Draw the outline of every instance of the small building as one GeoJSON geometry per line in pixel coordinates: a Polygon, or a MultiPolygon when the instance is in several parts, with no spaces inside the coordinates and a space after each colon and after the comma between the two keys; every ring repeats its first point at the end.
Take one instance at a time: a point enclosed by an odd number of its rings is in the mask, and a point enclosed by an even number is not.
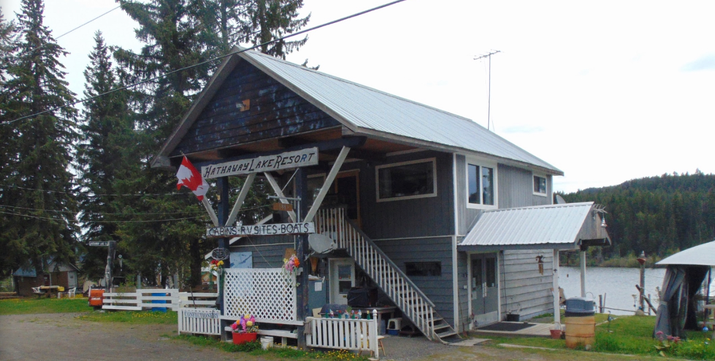
{"type": "MultiPolygon", "coordinates": [[[[236,53],[226,59],[153,161],[152,166],[177,168],[184,153],[210,182],[216,182],[221,199],[217,226],[234,226],[242,192],[236,205],[227,203],[228,177],[242,177],[248,188],[257,176],[265,178],[283,202],[300,197],[302,201],[295,211],[283,211],[256,224],[314,222],[316,235],[306,237],[312,248],[301,249],[302,236],[263,236],[263,231],[230,239],[231,262],[255,270],[281,268],[287,251],[297,249],[306,274],[310,272],[307,302],[299,294],[287,302],[299,304],[295,324],[322,304],[345,304],[358,287],[365,289],[371,306],[395,306],[404,324],[410,323],[431,340],[440,340],[474,328],[503,320],[510,314],[519,314],[522,320],[553,311],[558,306],[557,261],[559,251],[584,251],[588,246],[610,244],[600,208],[591,203],[553,204],[553,178],[564,172],[466,118],[253,51],[234,49],[236,53]]],[[[276,308],[268,301],[240,302],[246,295],[272,291],[271,280],[262,284],[224,291],[224,313],[231,307],[276,308]]]]}
{"type": "Polygon", "coordinates": [[[33,267],[22,267],[12,274],[15,284],[17,294],[21,296],[29,296],[33,295],[32,287],[47,286],[61,286],[67,290],[78,287],[78,268],[72,264],[68,264],[55,262],[50,262],[44,270],[38,270],[33,267]]]}

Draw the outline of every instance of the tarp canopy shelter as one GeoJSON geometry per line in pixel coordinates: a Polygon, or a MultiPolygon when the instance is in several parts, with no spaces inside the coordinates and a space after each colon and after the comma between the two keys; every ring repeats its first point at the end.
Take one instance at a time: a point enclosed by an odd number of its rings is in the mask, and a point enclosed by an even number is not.
{"type": "MultiPolygon", "coordinates": [[[[656,264],[668,266],[661,291],[660,303],[658,307],[656,323],[654,331],[654,335],[659,331],[666,335],[683,338],[685,329],[698,329],[696,318],[695,296],[708,273],[715,264],[715,240],[682,251],[664,259],[656,264]]],[[[708,281],[708,289],[711,282],[708,281]]]]}

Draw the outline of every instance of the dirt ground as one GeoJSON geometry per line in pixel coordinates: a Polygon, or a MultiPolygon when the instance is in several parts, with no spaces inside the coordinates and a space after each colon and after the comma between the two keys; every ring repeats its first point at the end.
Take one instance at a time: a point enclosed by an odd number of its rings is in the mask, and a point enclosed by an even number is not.
{"type": "MultiPolygon", "coordinates": [[[[77,314],[37,314],[0,316],[0,361],[19,360],[70,360],[74,361],[89,360],[208,360],[216,361],[227,360],[248,360],[253,361],[274,360],[269,355],[264,358],[241,353],[228,353],[214,348],[194,346],[186,342],[170,339],[176,332],[176,325],[130,325],[118,323],[100,323],[77,320],[77,314]]],[[[511,349],[487,346],[455,347],[428,341],[422,338],[388,337],[383,341],[387,355],[381,359],[398,361],[411,360],[441,360],[445,361],[468,360],[596,360],[605,358],[597,355],[580,352],[511,349]]],[[[612,356],[604,359],[638,359],[612,356]]]]}

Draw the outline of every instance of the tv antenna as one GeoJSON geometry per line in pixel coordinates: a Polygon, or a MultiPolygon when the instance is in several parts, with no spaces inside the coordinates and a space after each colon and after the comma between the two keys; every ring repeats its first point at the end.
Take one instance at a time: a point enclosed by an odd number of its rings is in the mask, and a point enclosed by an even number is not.
{"type": "Polygon", "coordinates": [[[488,73],[489,71],[488,80],[488,125],[487,129],[490,130],[491,125],[490,118],[490,109],[491,87],[491,61],[492,55],[494,55],[501,52],[499,51],[501,50],[495,50],[480,56],[475,57],[474,60],[479,60],[484,58],[488,58],[488,69],[489,67],[488,73]]]}

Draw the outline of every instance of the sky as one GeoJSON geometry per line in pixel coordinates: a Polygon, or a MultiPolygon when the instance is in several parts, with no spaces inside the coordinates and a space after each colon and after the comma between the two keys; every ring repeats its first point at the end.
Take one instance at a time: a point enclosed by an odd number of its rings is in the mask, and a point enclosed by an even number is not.
{"type": "MultiPolygon", "coordinates": [[[[568,193],[587,188],[615,185],[631,179],[674,173],[715,173],[711,139],[715,131],[715,24],[711,19],[715,3],[704,1],[657,2],[651,1],[601,1],[597,2],[551,1],[408,0],[310,33],[306,45],[288,57],[288,61],[320,66],[320,71],[466,117],[486,127],[488,122],[497,134],[562,170],[566,176],[554,178],[554,190],[568,193]],[[491,58],[491,73],[486,59],[474,59],[493,51],[500,51],[491,58]]],[[[103,31],[107,44],[138,50],[142,44],[134,38],[135,23],[119,9],[57,40],[71,54],[59,60],[65,65],[71,90],[81,95],[84,88],[83,74],[96,30],[103,31]]],[[[118,6],[113,0],[46,0],[45,21],[56,37],[118,6]]],[[[386,0],[305,0],[301,14],[311,14],[309,28],[390,2],[386,0]]],[[[12,19],[20,7],[20,0],[0,0],[5,19],[12,19]]]]}

